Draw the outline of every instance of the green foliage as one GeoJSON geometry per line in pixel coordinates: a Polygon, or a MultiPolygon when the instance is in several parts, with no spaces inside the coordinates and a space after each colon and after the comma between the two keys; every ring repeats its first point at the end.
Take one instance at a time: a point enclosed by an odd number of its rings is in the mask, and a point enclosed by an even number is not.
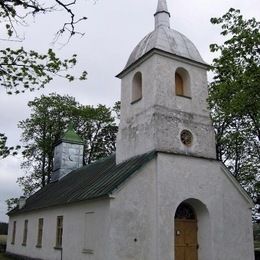
{"type": "Polygon", "coordinates": [[[12,156],[17,155],[18,151],[21,147],[22,146],[18,145],[15,147],[7,147],[6,144],[7,138],[4,134],[0,133],[0,158],[4,158],[11,154],[12,156]]]}
{"type": "MultiPolygon", "coordinates": [[[[83,71],[78,77],[64,72],[75,66],[78,57],[74,54],[71,58],[63,60],[58,57],[55,52],[50,48],[46,54],[41,54],[33,50],[26,51],[23,47],[15,49],[8,48],[0,50],[0,84],[5,87],[8,94],[24,92],[27,89],[32,91],[43,87],[51,81],[57,75],[65,78],[69,81],[72,81],[76,79],[85,80],[87,75],[86,71],[83,71]]],[[[73,12],[73,6],[76,6],[77,1],[70,3],[64,3],[58,0],[53,0],[46,4],[45,2],[38,0],[16,0],[12,1],[0,1],[0,15],[1,25],[5,24],[6,32],[9,38],[15,33],[15,37],[20,40],[16,30],[16,27],[20,25],[26,25],[26,19],[28,16],[57,11],[59,6],[68,16],[69,21],[65,23],[59,31],[58,35],[69,32],[69,38],[79,32],[75,31],[75,26],[81,21],[87,19],[84,17],[76,19],[76,16],[73,12]]]]}
{"type": "Polygon", "coordinates": [[[76,31],[76,26],[82,21],[86,20],[86,17],[79,17],[75,14],[73,9],[77,4],[77,0],[65,2],[66,1],[54,0],[43,1],[41,0],[15,0],[9,1],[3,0],[5,1],[0,1],[0,18],[8,36],[13,37],[19,38],[16,27],[21,25],[26,26],[27,24],[26,19],[31,16],[35,17],[36,15],[49,13],[52,12],[63,11],[67,17],[67,21],[61,25],[59,31],[57,32],[57,36],[60,36],[61,34],[68,33],[70,37],[76,34],[84,35],[83,33],[76,31]]]}
{"type": "Polygon", "coordinates": [[[253,227],[254,235],[254,239],[255,241],[259,241],[260,243],[260,224],[258,223],[254,223],[253,227]]]}
{"type": "Polygon", "coordinates": [[[8,210],[9,211],[16,207],[19,201],[19,198],[11,198],[7,200],[6,201],[6,202],[8,210]]]}
{"type": "MultiPolygon", "coordinates": [[[[46,54],[41,54],[33,50],[26,51],[23,47],[15,49],[8,48],[0,50],[0,84],[5,87],[8,94],[19,93],[28,90],[32,91],[43,87],[51,81],[52,81],[54,76],[60,76],[65,78],[69,81],[72,81],[76,79],[86,80],[87,73],[84,70],[78,77],[64,72],[75,66],[77,61],[77,56],[74,54],[71,58],[62,60],[56,54],[51,48],[46,54]]],[[[57,11],[57,6],[64,10],[69,17],[69,22],[66,22],[59,31],[58,34],[69,32],[69,37],[76,34],[75,25],[86,18],[84,17],[77,19],[73,11],[72,7],[76,5],[77,1],[70,3],[66,3],[56,0],[52,0],[47,4],[42,1],[20,0],[16,0],[12,1],[0,1],[0,18],[2,26],[4,24],[10,40],[15,32],[15,37],[21,41],[16,31],[16,26],[22,25],[26,25],[26,18],[31,15],[35,16],[36,15],[42,13],[57,11]]]]}
{"type": "MultiPolygon", "coordinates": [[[[33,91],[45,87],[56,75],[65,78],[70,82],[77,79],[82,80],[86,80],[87,72],[83,71],[80,75],[76,76],[65,72],[74,67],[77,61],[77,56],[75,55],[67,59],[60,59],[51,48],[45,55],[33,50],[26,50],[22,47],[14,49],[8,48],[4,49],[0,49],[0,85],[5,88],[7,94],[17,94],[28,90],[33,91]]],[[[72,2],[64,3],[64,1],[54,0],[47,1],[35,0],[15,0],[11,1],[0,1],[0,18],[1,40],[9,40],[18,41],[20,46],[23,39],[20,36],[17,31],[17,27],[27,26],[27,18],[31,16],[35,17],[37,14],[44,14],[57,11],[64,11],[68,20],[61,24],[59,30],[56,35],[56,39],[65,34],[70,39],[73,35],[78,34],[83,35],[83,33],[76,31],[76,26],[82,21],[88,19],[85,17],[77,17],[74,12],[73,8],[77,6],[77,0],[72,2]]],[[[0,158],[11,154],[15,155],[17,147],[6,147],[6,138],[4,134],[0,134],[0,158]]]]}
{"type": "Polygon", "coordinates": [[[220,24],[222,29],[221,35],[229,38],[222,45],[212,44],[210,47],[212,52],[220,52],[219,58],[214,58],[212,69],[215,74],[214,80],[210,87],[210,101],[213,101],[214,105],[220,108],[227,115],[232,117],[237,116],[240,118],[244,117],[248,117],[251,121],[254,133],[260,141],[260,83],[260,23],[253,18],[248,20],[244,19],[239,10],[230,9],[228,13],[221,18],[212,18],[211,21],[214,24],[220,24]]]}
{"type": "MultiPolygon", "coordinates": [[[[212,18],[210,22],[221,26],[222,31],[221,33],[226,39],[222,45],[214,44],[210,46],[212,52],[216,52],[220,55],[213,60],[212,70],[214,73],[214,79],[209,88],[209,101],[214,125],[216,133],[217,147],[217,157],[225,163],[236,178],[255,200],[260,196],[260,186],[259,182],[260,176],[259,168],[260,164],[260,67],[260,23],[253,18],[248,20],[244,19],[239,10],[231,8],[227,13],[220,18],[212,18]]],[[[256,210],[260,207],[257,204],[256,210]]]]}
{"type": "Polygon", "coordinates": [[[61,96],[57,94],[52,94],[48,96],[43,95],[39,98],[36,98],[28,104],[32,112],[29,118],[20,122],[18,127],[22,129],[22,140],[25,145],[23,152],[24,160],[21,167],[26,170],[26,175],[18,179],[18,183],[23,187],[24,193],[27,197],[37,189],[44,186],[50,182],[53,164],[53,156],[55,143],[61,138],[71,122],[74,126],[77,133],[85,142],[85,155],[84,160],[86,164],[111,154],[115,149],[115,144],[117,128],[113,114],[113,110],[103,105],[98,105],[97,107],[80,105],[73,97],[67,96],[61,96]]]}
{"type": "Polygon", "coordinates": [[[118,119],[120,119],[120,115],[121,101],[117,101],[114,105],[113,110],[115,112],[117,120],[118,119]]]}
{"type": "Polygon", "coordinates": [[[8,223],[2,222],[0,222],[0,235],[7,235],[8,233],[8,223]]]}
{"type": "MultiPolygon", "coordinates": [[[[51,48],[49,49],[47,54],[42,55],[32,50],[28,52],[21,48],[17,50],[7,48],[0,51],[0,82],[2,86],[6,88],[8,94],[24,92],[27,88],[31,91],[37,89],[42,88],[53,79],[53,77],[58,75],[68,79],[69,81],[73,81],[75,77],[69,74],[61,74],[74,66],[76,63],[76,55],[69,59],[62,60],[58,58],[51,48]]],[[[81,80],[85,80],[87,73],[84,71],[80,77],[81,80]]]]}
{"type": "Polygon", "coordinates": [[[0,133],[0,157],[2,157],[6,155],[7,151],[6,143],[7,137],[3,134],[0,133]]]}

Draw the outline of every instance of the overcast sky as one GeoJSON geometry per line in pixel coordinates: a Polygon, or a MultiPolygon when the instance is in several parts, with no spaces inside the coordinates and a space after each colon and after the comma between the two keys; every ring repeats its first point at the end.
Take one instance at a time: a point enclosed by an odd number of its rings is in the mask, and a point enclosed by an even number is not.
{"type": "MultiPolygon", "coordinates": [[[[75,82],[71,84],[59,79],[55,81],[43,90],[31,93],[9,96],[0,88],[0,132],[8,135],[8,145],[14,145],[19,144],[20,132],[16,124],[29,116],[30,112],[27,108],[27,103],[35,97],[53,92],[74,96],[80,103],[93,105],[104,104],[111,106],[120,98],[120,80],[114,77],[123,69],[132,50],[144,36],[154,29],[154,14],[157,4],[157,0],[79,0],[80,4],[75,12],[80,15],[89,17],[78,29],[86,33],[84,37],[75,37],[66,46],[62,47],[62,39],[54,45],[51,44],[56,32],[65,18],[65,14],[61,12],[39,16],[29,22],[29,27],[21,28],[26,40],[22,43],[25,48],[43,52],[52,47],[63,57],[78,53],[79,61],[74,73],[84,70],[88,70],[88,80],[84,82],[75,82]]],[[[204,0],[192,0],[186,1],[168,0],[168,8],[171,14],[171,27],[181,32],[194,42],[206,62],[210,64],[213,57],[209,52],[209,44],[222,41],[219,28],[210,24],[210,18],[222,16],[230,7],[240,9],[243,15],[248,18],[255,16],[260,21],[260,0],[220,0],[216,1],[204,0]]],[[[11,197],[21,196],[21,191],[15,180],[24,173],[19,168],[21,160],[19,156],[15,158],[11,157],[0,161],[0,221],[7,221],[5,200],[11,197]]],[[[16,43],[9,43],[1,42],[2,46],[17,47],[16,43]]]]}

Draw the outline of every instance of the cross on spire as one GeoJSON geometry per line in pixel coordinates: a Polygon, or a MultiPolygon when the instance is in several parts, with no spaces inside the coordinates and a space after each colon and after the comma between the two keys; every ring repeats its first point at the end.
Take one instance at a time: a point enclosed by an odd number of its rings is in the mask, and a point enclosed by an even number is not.
{"type": "Polygon", "coordinates": [[[155,29],[159,28],[161,26],[165,26],[169,28],[170,28],[170,14],[167,7],[167,1],[165,0],[158,0],[158,3],[156,13],[154,14],[155,18],[155,29]]]}

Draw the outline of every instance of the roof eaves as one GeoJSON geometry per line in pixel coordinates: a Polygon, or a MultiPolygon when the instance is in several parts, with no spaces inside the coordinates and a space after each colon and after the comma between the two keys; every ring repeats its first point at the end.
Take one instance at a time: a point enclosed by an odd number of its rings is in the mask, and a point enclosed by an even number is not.
{"type": "Polygon", "coordinates": [[[104,195],[96,196],[92,198],[91,198],[74,201],[69,202],[59,203],[54,204],[43,207],[36,208],[32,209],[25,209],[27,208],[22,209],[18,209],[18,207],[15,208],[6,214],[9,216],[12,216],[21,214],[35,211],[42,210],[59,206],[64,206],[73,204],[78,203],[85,201],[101,200],[106,199],[113,199],[113,197],[108,194],[104,195]]]}
{"type": "Polygon", "coordinates": [[[157,152],[156,151],[152,151],[147,153],[147,157],[144,158],[142,164],[141,164],[136,167],[123,178],[125,179],[123,179],[118,182],[119,184],[112,189],[107,193],[112,196],[113,196],[116,191],[118,191],[118,189],[125,184],[128,179],[133,176],[139,171],[149,162],[153,159],[154,159],[157,154],[157,152]]]}
{"type": "Polygon", "coordinates": [[[243,197],[250,205],[253,208],[255,206],[253,201],[247,192],[235,178],[229,170],[224,164],[223,162],[220,162],[220,167],[224,172],[228,178],[234,186],[240,193],[243,197]]]}
{"type": "Polygon", "coordinates": [[[156,53],[156,54],[160,54],[164,56],[173,58],[180,60],[185,61],[190,64],[195,64],[200,67],[207,69],[211,68],[210,67],[210,65],[206,63],[204,63],[194,60],[190,59],[186,57],[171,53],[157,48],[153,48],[147,52],[131,64],[125,68],[120,73],[115,76],[120,79],[121,79],[128,73],[133,70],[137,67],[151,56],[156,53]]]}

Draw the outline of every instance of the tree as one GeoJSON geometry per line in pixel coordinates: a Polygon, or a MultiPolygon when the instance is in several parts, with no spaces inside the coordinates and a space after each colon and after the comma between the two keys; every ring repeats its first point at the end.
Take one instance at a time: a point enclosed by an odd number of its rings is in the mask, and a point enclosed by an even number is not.
{"type": "MultiPolygon", "coordinates": [[[[75,53],[71,58],[63,60],[58,57],[55,52],[50,48],[46,54],[41,54],[33,50],[28,51],[21,47],[17,49],[8,48],[0,50],[0,84],[6,88],[8,94],[24,92],[27,88],[32,91],[43,87],[52,80],[55,75],[58,75],[68,79],[70,81],[74,80],[75,76],[65,73],[69,69],[73,67],[77,62],[75,53]]],[[[57,37],[66,34],[69,39],[74,35],[78,34],[83,35],[83,33],[76,31],[76,25],[80,22],[87,19],[84,17],[77,18],[72,8],[77,4],[77,0],[65,3],[63,1],[57,0],[48,1],[48,4],[40,0],[15,0],[13,1],[5,0],[0,2],[0,18],[8,36],[7,40],[22,40],[20,36],[17,32],[17,26],[22,25],[27,25],[26,21],[27,17],[56,11],[60,9],[64,10],[68,17],[68,21],[64,23],[56,34],[57,37]]],[[[78,78],[82,80],[86,78],[87,73],[84,70],[78,78]]]]}
{"type": "Polygon", "coordinates": [[[85,17],[77,17],[73,9],[77,4],[77,0],[68,1],[66,2],[59,0],[50,0],[47,2],[40,0],[2,0],[0,3],[0,19],[1,19],[9,37],[13,37],[19,38],[16,27],[20,25],[27,25],[26,19],[30,16],[35,16],[41,14],[45,14],[51,12],[60,11],[64,11],[67,16],[67,21],[61,25],[60,29],[57,33],[57,37],[65,33],[70,37],[76,34],[84,35],[76,30],[76,25],[82,21],[88,19],[85,17]]]}
{"type": "MultiPolygon", "coordinates": [[[[214,73],[214,78],[209,89],[209,101],[214,125],[216,133],[217,149],[217,158],[225,163],[235,177],[257,202],[257,198],[260,194],[260,174],[259,170],[260,162],[260,65],[260,23],[254,18],[246,20],[240,13],[240,11],[232,8],[220,18],[212,18],[210,22],[221,26],[222,31],[221,33],[226,39],[222,45],[214,44],[210,46],[212,52],[216,52],[220,55],[213,60],[212,70],[214,73]]],[[[256,208],[260,208],[258,204],[256,208]]]]}
{"type": "Polygon", "coordinates": [[[103,105],[98,105],[97,107],[80,105],[73,97],[67,96],[61,96],[57,94],[51,94],[47,96],[42,95],[40,98],[36,98],[28,104],[32,111],[30,117],[20,122],[18,127],[22,129],[22,141],[25,145],[23,151],[24,161],[21,166],[26,170],[26,175],[18,179],[18,183],[22,186],[25,195],[28,196],[37,189],[44,186],[50,182],[53,164],[53,156],[55,143],[60,139],[70,123],[72,122],[77,132],[85,142],[84,160],[86,164],[90,163],[108,155],[115,151],[115,145],[117,129],[115,118],[112,114],[114,110],[103,105]]]}
{"type": "Polygon", "coordinates": [[[0,133],[0,157],[5,157],[8,153],[8,148],[6,147],[6,143],[7,137],[3,134],[0,133]]]}
{"type": "MultiPolygon", "coordinates": [[[[0,85],[6,89],[7,94],[17,94],[26,90],[34,91],[36,89],[43,88],[47,84],[52,81],[55,76],[59,76],[71,81],[75,79],[85,80],[87,75],[86,70],[76,77],[66,72],[77,64],[77,55],[75,54],[70,58],[62,60],[57,55],[51,48],[47,53],[42,54],[34,50],[25,50],[22,46],[15,49],[8,48],[4,49],[0,49],[0,85]]],[[[61,24],[60,28],[56,34],[56,39],[63,35],[69,39],[76,34],[84,35],[76,30],[76,26],[82,21],[86,20],[86,17],[77,17],[73,9],[77,4],[77,0],[69,1],[65,3],[59,0],[51,0],[46,2],[39,0],[4,0],[0,2],[0,27],[4,33],[0,38],[0,40],[17,41],[20,46],[22,39],[17,30],[18,27],[27,25],[27,18],[38,15],[63,10],[67,16],[67,21],[61,24]]],[[[6,147],[6,136],[0,133],[0,158],[11,154],[16,154],[15,147],[6,147]]]]}
{"type": "Polygon", "coordinates": [[[15,147],[7,147],[6,144],[7,138],[4,134],[0,133],[0,157],[4,158],[11,154],[13,155],[17,155],[17,151],[21,148],[20,145],[18,145],[15,147]]]}
{"type": "MultiPolygon", "coordinates": [[[[0,84],[6,88],[7,94],[17,94],[26,90],[34,91],[35,89],[39,89],[45,87],[45,85],[52,81],[55,76],[59,76],[65,78],[69,81],[73,81],[76,77],[72,75],[65,72],[72,68],[77,62],[75,53],[70,59],[62,60],[58,58],[54,51],[51,49],[48,50],[47,54],[41,54],[33,50],[27,51],[21,47],[15,50],[8,48],[0,51],[0,84]]],[[[87,75],[87,71],[83,71],[81,75],[77,78],[81,80],[85,80],[87,75]]]]}
{"type": "Polygon", "coordinates": [[[8,233],[8,223],[2,222],[0,222],[0,235],[7,235],[8,233]]]}

